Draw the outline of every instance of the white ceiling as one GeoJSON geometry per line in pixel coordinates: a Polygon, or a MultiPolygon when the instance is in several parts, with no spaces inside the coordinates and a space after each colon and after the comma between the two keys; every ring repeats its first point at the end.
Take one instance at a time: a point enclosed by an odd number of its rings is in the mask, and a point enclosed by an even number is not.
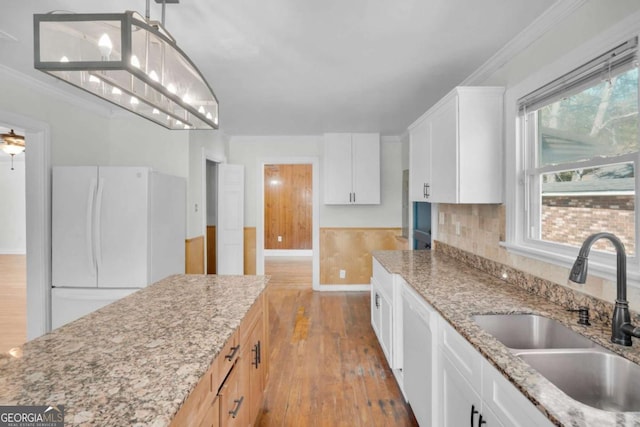
{"type": "MultiPolygon", "coordinates": [[[[208,80],[220,101],[220,129],[231,135],[262,135],[317,134],[332,131],[371,131],[396,136],[453,87],[461,82],[556,1],[552,0],[241,0],[182,0],[178,5],[167,5],[166,27],[208,80]]],[[[77,12],[118,12],[134,10],[144,13],[146,0],[0,0],[0,63],[54,85],[54,79],[33,69],[32,14],[58,10],[77,12]]],[[[160,20],[160,7],[152,0],[151,18],[160,20]]],[[[68,91],[84,96],[74,87],[63,85],[68,91]]]]}

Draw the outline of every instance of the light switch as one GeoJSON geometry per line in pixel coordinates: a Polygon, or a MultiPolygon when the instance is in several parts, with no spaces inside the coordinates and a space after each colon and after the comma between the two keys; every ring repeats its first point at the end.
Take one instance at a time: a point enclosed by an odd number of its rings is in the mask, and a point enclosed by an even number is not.
{"type": "Polygon", "coordinates": [[[339,269],[339,278],[341,279],[345,279],[346,277],[346,270],[341,269],[340,271],[339,269]]]}
{"type": "Polygon", "coordinates": [[[278,242],[282,242],[282,236],[277,236],[277,240],[278,242]]]}

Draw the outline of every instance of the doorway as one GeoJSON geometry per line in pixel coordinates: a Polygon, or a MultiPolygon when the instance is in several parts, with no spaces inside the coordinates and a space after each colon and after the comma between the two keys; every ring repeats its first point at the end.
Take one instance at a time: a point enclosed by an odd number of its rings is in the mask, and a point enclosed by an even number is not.
{"type": "Polygon", "coordinates": [[[263,160],[259,163],[258,186],[259,197],[256,236],[256,274],[269,274],[279,282],[289,285],[317,288],[319,283],[319,207],[318,184],[318,158],[273,158],[263,160]]]}
{"type": "Polygon", "coordinates": [[[275,282],[310,287],[312,283],[312,229],[313,225],[312,180],[313,169],[311,164],[264,164],[264,236],[265,274],[270,275],[275,282]]]}
{"type": "Polygon", "coordinates": [[[206,223],[206,274],[217,274],[216,239],[217,213],[218,162],[207,159],[206,162],[206,213],[205,217],[206,223]]]}
{"type": "MultiPolygon", "coordinates": [[[[7,154],[0,151],[0,199],[3,207],[0,211],[0,331],[0,352],[4,353],[25,343],[27,339],[27,318],[26,245],[26,166],[24,154],[15,155],[13,159],[7,154]]],[[[9,133],[12,128],[18,135],[25,135],[24,130],[8,125],[0,125],[0,133],[9,133]]]]}

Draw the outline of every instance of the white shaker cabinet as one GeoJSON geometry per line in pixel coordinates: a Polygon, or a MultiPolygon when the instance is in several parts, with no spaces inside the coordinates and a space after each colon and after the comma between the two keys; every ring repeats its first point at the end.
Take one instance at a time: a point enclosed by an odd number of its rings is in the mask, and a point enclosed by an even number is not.
{"type": "Polygon", "coordinates": [[[329,133],[324,135],[324,204],[380,204],[380,136],[376,133],[329,133]]]}
{"type": "Polygon", "coordinates": [[[410,136],[410,196],[412,201],[427,201],[435,203],[502,203],[502,189],[503,99],[504,87],[456,87],[409,128],[410,136]]]}
{"type": "Polygon", "coordinates": [[[420,426],[435,426],[439,424],[437,417],[437,403],[440,396],[437,389],[436,373],[438,372],[437,357],[437,330],[438,313],[429,305],[408,285],[404,284],[401,290],[402,299],[403,362],[403,384],[405,395],[420,426]]]}
{"type": "Polygon", "coordinates": [[[477,427],[507,426],[512,427],[544,427],[553,425],[544,415],[505,378],[468,342],[442,318],[440,322],[441,371],[439,382],[442,391],[443,399],[441,407],[442,425],[446,427],[456,427],[462,425],[477,427]]]}
{"type": "Polygon", "coordinates": [[[431,169],[430,161],[431,157],[431,142],[430,138],[431,132],[431,122],[428,117],[412,126],[409,131],[410,136],[409,159],[410,164],[409,169],[409,193],[410,201],[415,202],[430,201],[431,169]]]}

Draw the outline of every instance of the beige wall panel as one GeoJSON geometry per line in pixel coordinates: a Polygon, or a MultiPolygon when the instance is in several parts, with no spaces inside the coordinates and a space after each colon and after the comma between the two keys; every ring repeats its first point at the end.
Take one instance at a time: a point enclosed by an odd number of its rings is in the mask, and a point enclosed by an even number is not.
{"type": "Polygon", "coordinates": [[[216,226],[207,226],[207,237],[206,241],[207,249],[207,274],[216,274],[217,268],[216,261],[217,263],[216,254],[216,226]]]}
{"type": "Polygon", "coordinates": [[[203,235],[186,240],[185,245],[185,270],[186,274],[204,274],[204,243],[205,239],[203,235]]]}
{"type": "Polygon", "coordinates": [[[320,284],[369,284],[372,271],[372,261],[371,252],[378,250],[393,250],[404,249],[402,242],[398,240],[397,236],[401,235],[401,228],[320,228],[320,284]],[[340,270],[345,270],[347,276],[343,279],[339,277],[340,270]]]}

